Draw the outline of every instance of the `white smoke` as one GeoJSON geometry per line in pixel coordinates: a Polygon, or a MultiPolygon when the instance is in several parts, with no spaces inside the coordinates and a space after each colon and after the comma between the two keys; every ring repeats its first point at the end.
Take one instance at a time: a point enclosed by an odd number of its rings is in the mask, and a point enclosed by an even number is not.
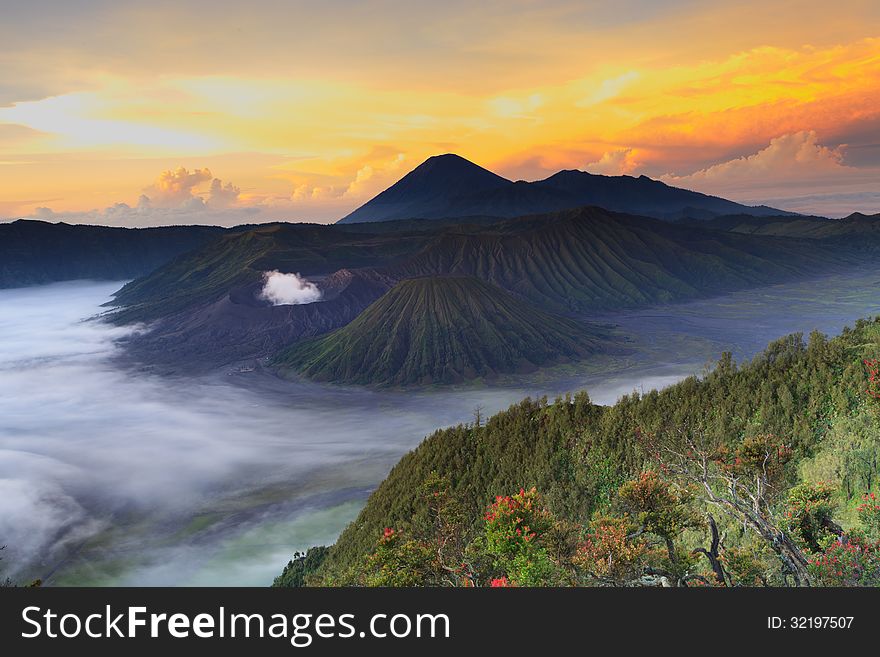
{"type": "Polygon", "coordinates": [[[293,305],[306,304],[318,301],[322,298],[322,293],[316,285],[294,273],[283,273],[276,270],[263,273],[264,285],[259,297],[275,305],[293,305]]]}

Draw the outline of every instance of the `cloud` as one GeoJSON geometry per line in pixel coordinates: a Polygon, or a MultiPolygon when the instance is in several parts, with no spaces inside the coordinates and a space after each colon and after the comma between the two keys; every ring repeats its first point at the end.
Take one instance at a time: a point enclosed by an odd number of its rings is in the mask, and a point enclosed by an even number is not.
{"type": "Polygon", "coordinates": [[[180,207],[153,207],[149,198],[142,195],[138,203],[135,207],[122,202],[100,209],[78,212],[56,211],[48,207],[37,207],[33,213],[22,218],[53,222],[133,227],[144,227],[174,225],[210,225],[231,226],[258,222],[264,209],[256,206],[244,207],[214,208],[195,196],[180,207]]]}
{"type": "Polygon", "coordinates": [[[211,182],[207,204],[213,207],[227,207],[234,204],[238,201],[242,189],[228,182],[224,185],[220,179],[214,178],[211,182]]]}
{"type": "Polygon", "coordinates": [[[583,108],[592,106],[612,99],[618,96],[631,83],[639,79],[640,75],[637,71],[630,71],[617,77],[604,80],[587,96],[575,102],[575,106],[583,108]]]}
{"type": "Polygon", "coordinates": [[[697,181],[746,181],[754,183],[771,178],[777,180],[785,178],[801,180],[805,175],[810,176],[831,174],[838,175],[850,168],[842,165],[846,144],[832,148],[820,145],[815,131],[802,131],[770,139],[770,144],[756,153],[723,162],[681,177],[666,176],[670,179],[697,181]]]}
{"type": "Polygon", "coordinates": [[[544,101],[542,95],[538,93],[534,93],[523,99],[504,97],[495,98],[489,101],[489,105],[493,112],[497,115],[504,118],[529,119],[534,119],[533,112],[543,105],[544,101]]]}
{"type": "Polygon", "coordinates": [[[641,163],[636,159],[633,148],[622,148],[616,150],[605,152],[599,160],[586,165],[586,170],[592,173],[611,175],[620,175],[630,173],[639,167],[641,163]]]}
{"type": "Polygon", "coordinates": [[[757,152],[715,164],[686,175],[667,174],[659,177],[663,181],[676,186],[690,188],[703,192],[730,196],[736,200],[765,203],[801,212],[820,212],[832,215],[849,214],[854,208],[845,204],[856,199],[861,210],[877,211],[880,207],[871,204],[877,202],[876,182],[880,176],[880,167],[849,167],[845,162],[847,144],[832,146],[822,145],[815,131],[809,130],[780,135],[770,140],[769,144],[757,152]]]}
{"type": "Polygon", "coordinates": [[[238,205],[241,198],[241,189],[232,183],[213,177],[208,168],[189,170],[183,167],[173,170],[166,170],[139,196],[135,206],[125,202],[118,202],[104,208],[85,211],[58,211],[46,206],[38,206],[25,218],[53,222],[63,221],[69,223],[101,224],[114,226],[143,227],[176,224],[202,224],[232,226],[255,221],[264,209],[256,205],[238,205]],[[211,184],[206,192],[200,194],[196,189],[207,181],[211,184]]]}
{"type": "Polygon", "coordinates": [[[46,575],[105,584],[188,584],[199,574],[201,583],[267,585],[295,549],[332,542],[395,461],[434,428],[466,419],[449,415],[448,408],[469,408],[464,402],[442,405],[437,412],[425,413],[423,402],[385,396],[381,405],[373,391],[330,391],[314,384],[288,385],[278,391],[236,384],[237,376],[175,380],[114,368],[109,361],[119,350],[114,341],[135,330],[82,319],[96,315],[120,284],[69,282],[37,287],[0,290],[0,307],[17,309],[0,320],[0,545],[4,545],[1,575],[22,583],[46,575]],[[337,518],[328,530],[302,525],[293,530],[290,523],[309,519],[314,508],[330,509],[351,499],[358,503],[345,518],[337,518]],[[258,572],[236,573],[245,564],[258,572]],[[271,528],[284,528],[273,537],[271,528]],[[119,440],[122,426],[127,440],[119,440]]]}
{"type": "Polygon", "coordinates": [[[259,297],[275,305],[296,305],[312,303],[322,298],[322,293],[316,285],[294,273],[282,273],[276,270],[263,273],[264,284],[259,297]]]}
{"type": "Polygon", "coordinates": [[[175,170],[167,170],[161,173],[155,182],[149,187],[143,190],[153,204],[166,207],[179,206],[193,198],[193,190],[202,183],[211,181],[213,177],[209,169],[195,169],[191,172],[182,166],[175,170]]]}
{"type": "Polygon", "coordinates": [[[366,200],[396,182],[407,159],[403,152],[395,152],[391,158],[385,149],[379,149],[379,152],[367,157],[365,162],[355,170],[354,174],[350,173],[355,162],[345,162],[340,166],[342,170],[331,174],[318,175],[298,172],[297,177],[303,179],[303,182],[295,183],[290,199],[295,205],[306,206],[311,203],[331,201],[335,199],[353,201],[366,200]]]}

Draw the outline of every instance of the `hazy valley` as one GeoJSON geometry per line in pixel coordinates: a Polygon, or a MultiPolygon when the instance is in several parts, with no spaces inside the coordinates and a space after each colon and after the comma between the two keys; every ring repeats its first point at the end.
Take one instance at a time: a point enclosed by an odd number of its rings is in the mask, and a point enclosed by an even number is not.
{"type": "Polygon", "coordinates": [[[880,313],[880,302],[872,293],[877,277],[848,275],[739,292],[712,299],[605,315],[601,320],[619,325],[632,339],[630,355],[604,361],[591,368],[562,367],[485,386],[407,392],[372,390],[286,381],[258,372],[170,378],[114,367],[119,348],[114,342],[132,331],[84,319],[93,316],[119,284],[73,283],[0,291],[0,305],[18,308],[15,316],[5,315],[0,330],[4,352],[0,420],[3,478],[2,532],[17,578],[44,577],[48,584],[268,584],[293,551],[332,542],[398,458],[438,427],[472,421],[475,406],[485,417],[527,396],[556,395],[585,388],[596,403],[610,404],[627,392],[666,386],[702,369],[724,349],[746,359],[786,332],[819,329],[834,334],[855,317],[880,313]]]}

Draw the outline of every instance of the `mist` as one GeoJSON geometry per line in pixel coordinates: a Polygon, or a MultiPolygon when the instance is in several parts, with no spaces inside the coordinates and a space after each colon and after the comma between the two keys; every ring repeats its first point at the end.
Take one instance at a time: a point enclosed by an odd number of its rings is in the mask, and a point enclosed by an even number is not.
{"type": "Polygon", "coordinates": [[[777,286],[687,304],[635,311],[604,317],[632,336],[635,354],[616,362],[600,362],[495,384],[412,392],[374,391],[279,379],[262,372],[220,372],[204,378],[162,377],[116,366],[117,340],[140,327],[119,328],[91,319],[121,283],[76,282],[0,291],[0,545],[6,544],[0,574],[22,583],[38,577],[53,585],[267,585],[296,550],[333,542],[399,457],[437,428],[472,419],[475,406],[481,407],[484,417],[528,396],[554,395],[585,388],[596,403],[613,403],[621,394],[665,386],[700,371],[724,349],[746,359],[786,332],[816,329],[834,333],[859,317],[880,313],[875,281],[843,276],[815,282],[777,286]]]}
{"type": "Polygon", "coordinates": [[[316,285],[294,273],[282,273],[275,270],[263,273],[264,284],[259,296],[263,299],[268,301],[274,305],[295,305],[312,303],[322,298],[321,290],[316,285]]]}

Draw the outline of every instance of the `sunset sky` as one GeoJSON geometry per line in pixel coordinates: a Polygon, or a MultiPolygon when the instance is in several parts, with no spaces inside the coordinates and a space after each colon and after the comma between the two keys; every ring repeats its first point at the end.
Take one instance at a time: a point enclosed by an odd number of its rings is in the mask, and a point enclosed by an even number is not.
{"type": "Polygon", "coordinates": [[[536,180],[565,167],[609,174],[645,174],[673,184],[741,201],[836,216],[856,210],[880,213],[880,1],[745,0],[735,3],[642,0],[590,1],[347,1],[233,0],[191,1],[30,0],[3,4],[0,22],[0,218],[26,217],[128,226],[173,223],[236,223],[275,220],[335,221],[432,155],[452,151],[511,179],[536,180]]]}

